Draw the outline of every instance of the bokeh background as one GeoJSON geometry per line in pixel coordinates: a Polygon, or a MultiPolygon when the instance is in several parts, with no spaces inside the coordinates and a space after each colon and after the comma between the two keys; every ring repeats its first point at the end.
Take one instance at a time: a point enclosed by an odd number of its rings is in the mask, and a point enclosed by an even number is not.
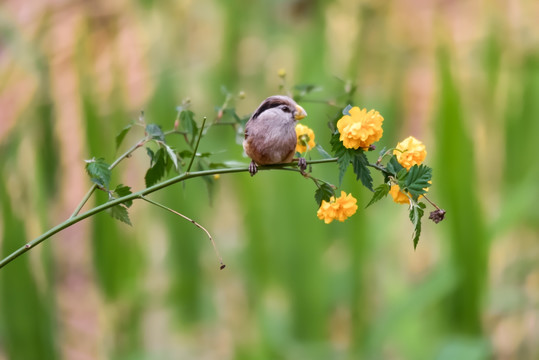
{"type": "MultiPolygon", "coordinates": [[[[337,109],[324,103],[352,85],[358,86],[352,104],[379,110],[384,117],[384,135],[379,146],[391,146],[412,134],[428,146],[427,164],[435,168],[430,196],[448,211],[446,220],[438,225],[425,219],[419,247],[413,251],[407,209],[387,199],[365,210],[370,194],[348,173],[342,187],[359,198],[360,211],[344,223],[325,224],[316,218],[313,184],[292,172],[266,171],[251,179],[247,173],[224,175],[216,181],[211,199],[201,178],[178,184],[151,196],[205,225],[214,237],[228,267],[221,272],[206,236],[191,224],[146,203],[136,202],[131,209],[132,228],[101,213],[60,233],[0,270],[0,359],[539,359],[539,213],[537,209],[539,164],[535,157],[539,136],[539,3],[535,0],[473,1],[228,0],[129,1],[5,0],[0,4],[0,245],[2,257],[71,215],[91,184],[84,170],[84,159],[103,156],[110,164],[118,155],[113,138],[144,109],[146,120],[171,129],[178,105],[189,98],[200,125],[203,115],[212,120],[224,100],[223,85],[232,95],[244,90],[246,97],[232,104],[240,115],[249,115],[263,98],[279,92],[278,69],[286,69],[288,84],[315,84],[321,87],[301,103],[310,115],[303,122],[315,130],[317,142],[328,148],[330,135],[326,125],[337,109]]],[[[230,127],[213,127],[201,143],[200,151],[218,151],[217,158],[247,163],[230,127]]],[[[142,190],[148,159],[143,149],[115,169],[113,180],[142,190]]],[[[336,164],[315,166],[315,175],[336,183],[336,164]]],[[[127,136],[123,149],[143,135],[138,129],[127,136]]],[[[89,205],[106,200],[100,193],[89,205]]]]}

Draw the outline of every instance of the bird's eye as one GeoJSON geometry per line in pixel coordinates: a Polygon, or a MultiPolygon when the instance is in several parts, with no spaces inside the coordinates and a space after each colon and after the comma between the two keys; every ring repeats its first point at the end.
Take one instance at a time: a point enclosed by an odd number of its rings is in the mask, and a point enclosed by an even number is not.
{"type": "Polygon", "coordinates": [[[282,111],[287,112],[285,113],[290,113],[293,111],[286,105],[281,105],[280,107],[282,111]]]}

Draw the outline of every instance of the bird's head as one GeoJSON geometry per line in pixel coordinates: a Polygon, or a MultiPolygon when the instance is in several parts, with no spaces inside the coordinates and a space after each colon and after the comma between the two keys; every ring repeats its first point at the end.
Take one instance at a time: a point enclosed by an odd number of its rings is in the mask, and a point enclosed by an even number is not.
{"type": "Polygon", "coordinates": [[[276,96],[271,96],[264,100],[253,114],[251,118],[253,120],[259,117],[263,113],[270,110],[275,111],[276,110],[282,112],[284,116],[287,116],[294,120],[300,120],[306,117],[307,115],[306,111],[300,106],[291,98],[287,96],[279,95],[274,95],[276,96]]]}

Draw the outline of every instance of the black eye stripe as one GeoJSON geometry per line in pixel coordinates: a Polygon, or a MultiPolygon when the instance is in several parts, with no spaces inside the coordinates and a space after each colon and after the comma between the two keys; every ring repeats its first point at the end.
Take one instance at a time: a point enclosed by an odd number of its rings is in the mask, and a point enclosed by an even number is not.
{"type": "Polygon", "coordinates": [[[284,111],[288,113],[291,113],[292,111],[290,107],[280,99],[270,99],[262,104],[256,111],[252,116],[252,119],[255,119],[263,112],[270,109],[279,107],[284,111]]]}

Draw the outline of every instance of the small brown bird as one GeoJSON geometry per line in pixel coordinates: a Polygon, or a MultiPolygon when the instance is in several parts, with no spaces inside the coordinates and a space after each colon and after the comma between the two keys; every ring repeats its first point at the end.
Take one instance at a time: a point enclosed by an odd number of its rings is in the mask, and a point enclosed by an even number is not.
{"type": "MultiPolygon", "coordinates": [[[[294,156],[297,142],[295,127],[297,121],[307,116],[305,110],[289,97],[277,95],[269,97],[263,101],[253,114],[247,123],[245,129],[245,138],[243,142],[243,146],[246,153],[252,160],[249,167],[249,171],[252,177],[258,170],[257,165],[262,165],[284,163],[288,163],[292,161],[294,156]]],[[[306,166],[306,162],[304,158],[299,158],[298,163],[302,172],[306,166]]]]}

